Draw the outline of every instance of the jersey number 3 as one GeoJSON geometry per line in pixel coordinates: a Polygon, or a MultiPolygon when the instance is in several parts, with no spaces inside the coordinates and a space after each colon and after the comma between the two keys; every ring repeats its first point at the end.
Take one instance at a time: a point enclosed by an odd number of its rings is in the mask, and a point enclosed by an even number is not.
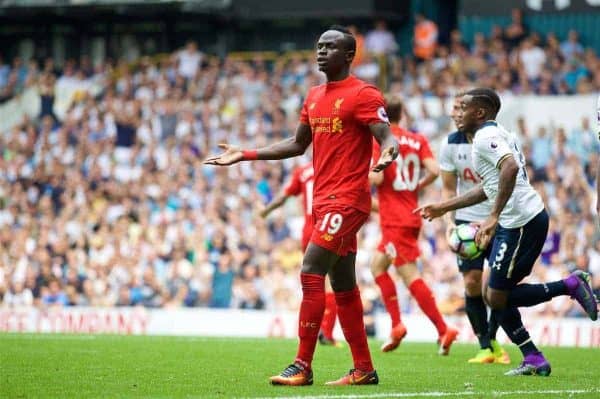
{"type": "Polygon", "coordinates": [[[420,160],[417,154],[410,153],[403,157],[400,153],[394,162],[396,166],[396,176],[393,182],[393,189],[396,191],[414,191],[417,187],[420,176],[420,160]],[[412,168],[412,174],[410,173],[412,168]]]}

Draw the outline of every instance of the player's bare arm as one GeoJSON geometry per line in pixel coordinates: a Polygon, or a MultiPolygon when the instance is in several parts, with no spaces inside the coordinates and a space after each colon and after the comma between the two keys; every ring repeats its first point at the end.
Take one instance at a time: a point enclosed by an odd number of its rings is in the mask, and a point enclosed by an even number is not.
{"type": "Polygon", "coordinates": [[[285,194],[280,194],[263,209],[259,211],[259,215],[263,218],[266,218],[271,212],[280,207],[285,203],[288,197],[289,196],[283,195],[285,194]]]}
{"type": "Polygon", "coordinates": [[[248,151],[244,151],[237,147],[226,144],[219,144],[219,147],[226,151],[218,156],[207,158],[204,162],[204,164],[223,166],[231,165],[244,160],[278,160],[298,156],[303,154],[312,141],[312,136],[310,126],[306,124],[300,123],[297,128],[295,136],[270,145],[261,149],[248,151]]]}
{"type": "Polygon", "coordinates": [[[372,186],[377,186],[381,185],[384,179],[384,176],[383,171],[378,172],[370,171],[368,176],[369,182],[372,186]]]}
{"type": "MultiPolygon", "coordinates": [[[[458,179],[456,172],[441,171],[442,189],[441,195],[442,197],[442,201],[445,201],[455,196],[457,191],[458,179]]],[[[454,212],[448,212],[444,215],[444,219],[446,224],[446,237],[448,238],[451,232],[456,226],[454,222],[455,217],[454,212]]]]}
{"type": "Polygon", "coordinates": [[[433,158],[427,158],[423,160],[423,164],[425,167],[425,174],[418,183],[417,188],[417,192],[423,189],[434,182],[440,174],[440,170],[438,162],[433,158]]]}
{"type": "Polygon", "coordinates": [[[479,186],[474,188],[461,196],[454,197],[448,200],[436,203],[423,205],[417,208],[412,212],[416,213],[420,213],[423,218],[430,221],[434,219],[442,216],[448,212],[467,207],[477,204],[486,200],[487,198],[483,189],[483,186],[479,186]]]}
{"type": "Polygon", "coordinates": [[[375,138],[380,145],[381,149],[381,154],[379,159],[372,169],[372,171],[377,172],[381,171],[391,164],[398,155],[398,143],[391,133],[388,123],[377,123],[369,125],[369,128],[375,138]]]}
{"type": "Polygon", "coordinates": [[[498,167],[500,171],[498,189],[498,193],[490,215],[480,226],[475,238],[477,245],[481,248],[486,248],[494,234],[501,213],[512,194],[516,183],[517,175],[519,171],[519,167],[511,153],[500,160],[498,167]]]}

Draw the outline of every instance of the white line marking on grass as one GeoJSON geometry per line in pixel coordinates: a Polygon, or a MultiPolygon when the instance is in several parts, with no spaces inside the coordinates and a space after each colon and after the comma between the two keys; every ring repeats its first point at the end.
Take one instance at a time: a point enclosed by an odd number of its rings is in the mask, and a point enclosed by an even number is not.
{"type": "Polygon", "coordinates": [[[486,392],[482,391],[446,392],[439,392],[435,391],[429,392],[414,392],[410,393],[406,392],[391,392],[367,394],[335,394],[313,395],[291,396],[261,397],[251,399],[305,399],[309,398],[316,399],[357,399],[392,398],[407,398],[450,397],[463,397],[487,395],[490,397],[498,397],[514,395],[554,395],[558,394],[562,395],[566,394],[573,395],[595,393],[600,393],[600,389],[581,389],[579,390],[539,390],[491,391],[486,392]]]}

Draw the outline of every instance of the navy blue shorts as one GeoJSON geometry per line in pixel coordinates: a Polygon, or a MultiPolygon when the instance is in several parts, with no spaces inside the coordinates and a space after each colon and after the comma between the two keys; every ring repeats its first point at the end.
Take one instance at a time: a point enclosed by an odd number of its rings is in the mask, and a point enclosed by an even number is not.
{"type": "Polygon", "coordinates": [[[540,254],[547,236],[549,220],[548,213],[544,209],[523,227],[509,229],[498,226],[492,243],[488,261],[490,268],[489,287],[500,290],[509,290],[516,286],[523,278],[530,274],[535,263],[540,254]]]}
{"type": "MultiPolygon", "coordinates": [[[[489,255],[492,246],[488,246],[484,252],[480,257],[471,260],[467,259],[463,259],[457,256],[457,260],[458,268],[461,273],[464,273],[470,270],[478,270],[482,271],[484,267],[484,261],[489,255]]],[[[469,224],[473,222],[462,220],[456,220],[455,223],[457,226],[463,224],[469,224]]]]}

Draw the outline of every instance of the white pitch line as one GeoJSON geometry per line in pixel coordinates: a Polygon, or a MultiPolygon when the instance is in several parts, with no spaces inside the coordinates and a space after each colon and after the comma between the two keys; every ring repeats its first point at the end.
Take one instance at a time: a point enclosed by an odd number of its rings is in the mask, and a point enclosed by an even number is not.
{"type": "Polygon", "coordinates": [[[424,398],[431,397],[435,398],[440,397],[463,397],[486,394],[492,397],[499,397],[513,395],[540,395],[565,394],[574,395],[592,393],[600,393],[600,387],[599,389],[577,390],[544,390],[530,391],[526,390],[506,391],[491,391],[487,392],[477,391],[451,392],[439,392],[435,391],[429,392],[397,393],[391,392],[368,394],[327,394],[323,395],[291,396],[262,397],[256,398],[247,398],[250,399],[363,399],[386,398],[424,398]]]}

